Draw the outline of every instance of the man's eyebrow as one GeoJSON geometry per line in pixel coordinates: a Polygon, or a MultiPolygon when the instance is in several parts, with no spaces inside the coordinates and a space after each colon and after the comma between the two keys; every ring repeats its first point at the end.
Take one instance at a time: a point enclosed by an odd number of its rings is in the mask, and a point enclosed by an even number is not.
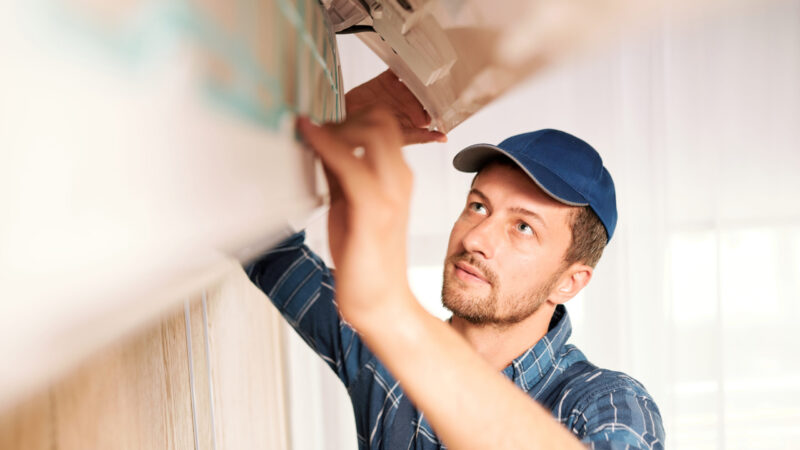
{"type": "Polygon", "coordinates": [[[538,222],[544,227],[547,228],[547,226],[543,218],[538,214],[532,211],[519,207],[513,207],[508,209],[509,211],[529,217],[538,222]]]}
{"type": "MultiPolygon", "coordinates": [[[[534,212],[524,208],[520,207],[513,207],[508,209],[511,212],[523,215],[531,218],[535,221],[542,225],[543,227],[547,228],[547,225],[542,216],[534,212]]],[[[486,195],[477,189],[476,188],[472,188],[469,193],[477,196],[481,198],[487,204],[491,205],[491,203],[486,195]]]]}
{"type": "Polygon", "coordinates": [[[472,194],[477,196],[481,198],[485,203],[489,204],[491,203],[486,195],[485,196],[482,192],[475,188],[472,188],[469,192],[469,194],[472,194]]]}

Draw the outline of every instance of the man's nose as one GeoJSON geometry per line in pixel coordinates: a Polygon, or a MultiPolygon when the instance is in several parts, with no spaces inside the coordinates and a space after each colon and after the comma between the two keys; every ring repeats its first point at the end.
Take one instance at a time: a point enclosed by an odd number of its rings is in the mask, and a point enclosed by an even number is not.
{"type": "Polygon", "coordinates": [[[462,240],[464,248],[467,252],[481,254],[485,259],[489,259],[493,258],[500,237],[502,232],[497,221],[486,218],[469,230],[462,240]]]}

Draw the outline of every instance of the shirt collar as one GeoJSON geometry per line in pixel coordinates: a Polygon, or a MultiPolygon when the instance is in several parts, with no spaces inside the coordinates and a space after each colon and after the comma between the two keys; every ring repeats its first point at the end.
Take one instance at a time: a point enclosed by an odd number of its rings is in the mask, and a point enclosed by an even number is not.
{"type": "Polygon", "coordinates": [[[557,305],[550,322],[547,334],[534,345],[512,361],[510,365],[503,370],[503,374],[511,380],[526,392],[536,385],[553,366],[560,356],[562,347],[566,344],[572,330],[570,320],[564,305],[557,305]]]}

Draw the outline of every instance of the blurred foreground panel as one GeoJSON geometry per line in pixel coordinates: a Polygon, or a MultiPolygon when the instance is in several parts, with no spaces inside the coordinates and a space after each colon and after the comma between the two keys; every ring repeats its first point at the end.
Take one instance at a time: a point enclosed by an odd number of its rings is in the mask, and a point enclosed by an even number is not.
{"type": "Polygon", "coordinates": [[[143,449],[176,450],[196,449],[219,450],[257,449],[288,450],[288,425],[286,417],[285,381],[280,366],[282,359],[282,318],[274,307],[250,281],[240,267],[226,274],[221,282],[171,309],[159,323],[149,324],[133,337],[93,355],[75,370],[16,406],[0,413],[0,447],[4,450],[71,450],[94,449],[135,450],[143,449]]]}
{"type": "Polygon", "coordinates": [[[300,112],[320,121],[340,119],[343,108],[335,39],[322,6],[313,0],[221,1],[132,0],[119,2],[42,0],[0,3],[0,99],[0,283],[4,294],[0,306],[0,358],[8,362],[0,372],[0,411],[45,382],[65,373],[92,352],[154,320],[175,304],[214,282],[235,265],[278,241],[322,204],[313,156],[294,141],[293,116],[300,112]]]}

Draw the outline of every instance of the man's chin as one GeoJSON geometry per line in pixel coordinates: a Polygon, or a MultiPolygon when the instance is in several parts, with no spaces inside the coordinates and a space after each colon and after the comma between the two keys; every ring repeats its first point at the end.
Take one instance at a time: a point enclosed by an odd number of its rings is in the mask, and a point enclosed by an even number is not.
{"type": "Polygon", "coordinates": [[[491,322],[494,311],[486,311],[492,306],[490,305],[491,299],[472,296],[465,296],[460,290],[455,292],[451,291],[443,291],[442,300],[442,305],[452,313],[454,317],[466,320],[471,323],[478,323],[491,322]]]}
{"type": "Polygon", "coordinates": [[[477,315],[465,314],[458,312],[453,311],[453,317],[470,323],[474,325],[483,325],[493,323],[493,319],[482,316],[477,315]]]}
{"type": "Polygon", "coordinates": [[[537,302],[528,309],[516,311],[507,316],[497,316],[495,300],[490,298],[473,298],[456,295],[447,295],[447,292],[443,292],[442,301],[443,306],[451,312],[453,317],[467,322],[474,325],[491,325],[499,327],[507,327],[523,321],[538,311],[544,302],[541,301],[537,302]]]}

